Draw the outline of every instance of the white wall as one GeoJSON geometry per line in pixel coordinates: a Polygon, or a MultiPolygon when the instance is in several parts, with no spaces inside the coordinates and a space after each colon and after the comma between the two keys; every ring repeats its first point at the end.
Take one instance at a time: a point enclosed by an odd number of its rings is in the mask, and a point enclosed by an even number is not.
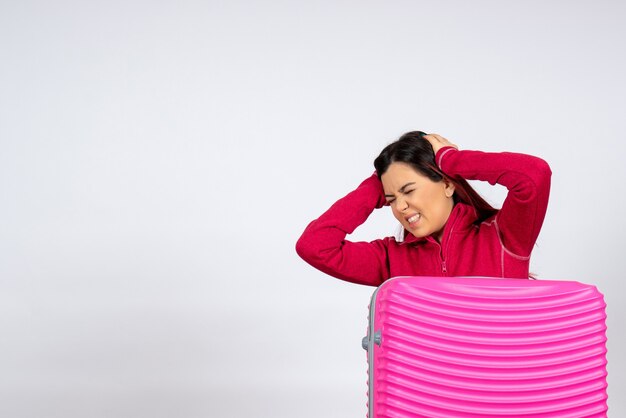
{"type": "MultiPolygon", "coordinates": [[[[623,242],[624,150],[626,6],[620,1],[407,1],[385,2],[361,1],[29,1],[0,3],[0,417],[146,417],[356,417],[365,415],[366,359],[361,347],[371,289],[341,282],[314,270],[296,256],[293,245],[306,224],[373,171],[372,161],[382,147],[406,131],[416,129],[443,134],[464,149],[530,152],[548,160],[554,173],[550,208],[530,268],[541,277],[594,282],[607,297],[609,320],[609,389],[611,416],[626,416],[623,324],[625,319],[623,242]]],[[[381,209],[354,235],[354,240],[391,234],[396,224],[389,213],[381,209]]],[[[480,188],[495,204],[503,199],[502,189],[480,188]]]]}

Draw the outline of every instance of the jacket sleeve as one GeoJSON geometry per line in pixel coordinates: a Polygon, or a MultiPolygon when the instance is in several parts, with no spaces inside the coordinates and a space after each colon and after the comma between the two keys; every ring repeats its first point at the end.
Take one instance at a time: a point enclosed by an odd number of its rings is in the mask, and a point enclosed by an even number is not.
{"type": "Polygon", "coordinates": [[[382,207],[385,202],[384,193],[379,178],[374,174],[363,182],[354,190],[336,202],[324,213],[317,219],[311,222],[306,228],[296,244],[296,250],[300,257],[314,267],[334,277],[354,283],[377,286],[389,277],[386,240],[377,240],[370,242],[353,242],[346,240],[346,236],[351,233],[360,225],[365,222],[374,209],[382,207]]]}
{"type": "Polygon", "coordinates": [[[542,159],[529,155],[505,152],[501,153],[489,153],[477,151],[459,151],[452,147],[444,147],[438,151],[436,158],[437,163],[444,173],[452,177],[458,176],[468,180],[479,180],[486,181],[493,185],[498,184],[505,186],[508,190],[507,196],[495,219],[502,243],[506,249],[515,255],[522,257],[529,256],[538,236],[547,210],[550,188],[551,171],[549,165],[542,159]]]}

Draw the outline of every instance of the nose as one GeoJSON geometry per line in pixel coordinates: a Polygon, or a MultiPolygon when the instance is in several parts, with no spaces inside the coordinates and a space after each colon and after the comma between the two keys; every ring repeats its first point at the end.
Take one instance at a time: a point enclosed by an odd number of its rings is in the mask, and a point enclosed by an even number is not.
{"type": "Polygon", "coordinates": [[[407,210],[409,206],[408,202],[405,200],[398,198],[396,200],[396,207],[398,211],[403,212],[407,210]]]}

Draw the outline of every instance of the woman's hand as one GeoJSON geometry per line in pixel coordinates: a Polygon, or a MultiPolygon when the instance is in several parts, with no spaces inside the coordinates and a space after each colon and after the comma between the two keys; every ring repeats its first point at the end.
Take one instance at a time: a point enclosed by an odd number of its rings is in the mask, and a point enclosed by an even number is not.
{"type": "Polygon", "coordinates": [[[436,155],[439,150],[444,147],[449,146],[454,147],[452,148],[458,149],[458,146],[452,143],[445,138],[437,134],[427,134],[422,137],[427,140],[431,145],[435,154],[436,155]]]}

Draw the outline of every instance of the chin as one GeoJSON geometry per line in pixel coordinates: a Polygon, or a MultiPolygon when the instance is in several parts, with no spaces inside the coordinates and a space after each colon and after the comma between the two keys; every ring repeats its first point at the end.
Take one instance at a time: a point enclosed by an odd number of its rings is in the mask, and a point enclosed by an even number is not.
{"type": "Polygon", "coordinates": [[[405,229],[412,235],[413,235],[418,238],[422,238],[426,236],[425,234],[422,234],[417,231],[413,231],[409,229],[405,229]]]}

